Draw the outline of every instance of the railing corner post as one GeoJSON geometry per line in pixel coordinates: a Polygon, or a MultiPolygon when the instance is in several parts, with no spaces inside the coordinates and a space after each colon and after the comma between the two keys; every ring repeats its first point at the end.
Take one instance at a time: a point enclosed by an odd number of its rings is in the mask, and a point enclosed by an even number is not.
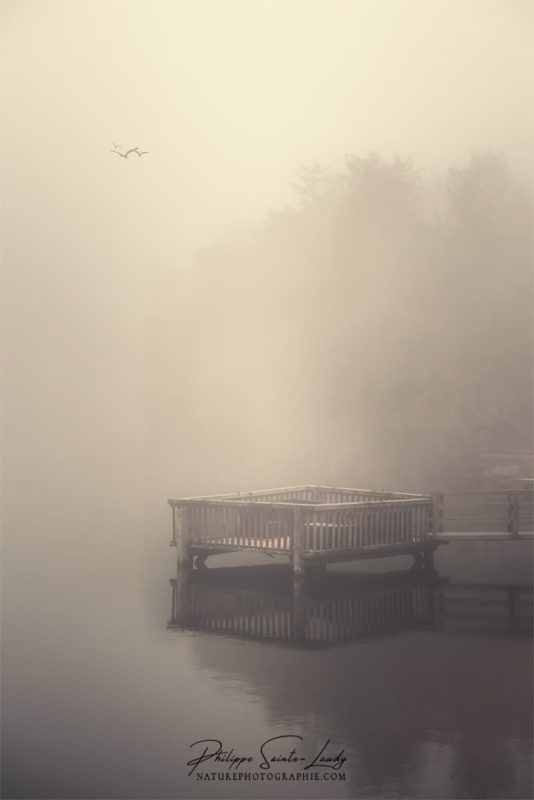
{"type": "Polygon", "coordinates": [[[170,501],[170,505],[172,514],[172,538],[170,542],[170,546],[176,546],[177,542],[177,512],[176,505],[170,501]]]}
{"type": "Polygon", "coordinates": [[[437,537],[442,532],[441,527],[443,496],[442,494],[432,494],[431,511],[431,532],[433,537],[437,537]]]}

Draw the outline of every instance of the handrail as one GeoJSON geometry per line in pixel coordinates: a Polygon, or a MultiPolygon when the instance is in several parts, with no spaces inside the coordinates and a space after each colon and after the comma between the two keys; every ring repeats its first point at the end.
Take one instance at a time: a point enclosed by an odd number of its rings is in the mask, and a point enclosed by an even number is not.
{"type": "Polygon", "coordinates": [[[327,491],[342,494],[346,494],[377,495],[385,499],[397,497],[402,498],[410,498],[425,497],[425,495],[414,493],[367,489],[352,488],[323,485],[307,484],[263,490],[256,490],[247,492],[225,493],[210,495],[192,496],[180,498],[182,500],[213,500],[218,499],[225,500],[240,500],[250,497],[258,497],[276,494],[288,494],[299,492],[327,491]]]}
{"type": "Polygon", "coordinates": [[[222,500],[210,498],[182,498],[180,499],[170,499],[167,501],[169,505],[174,506],[186,505],[191,506],[200,506],[205,505],[209,507],[248,508],[279,508],[283,509],[300,508],[309,509],[315,507],[308,502],[296,502],[292,501],[284,502],[279,501],[271,502],[268,501],[252,504],[245,500],[222,500]]]}
{"type": "Polygon", "coordinates": [[[316,488],[310,485],[296,485],[298,486],[283,487],[266,490],[255,490],[247,492],[241,492],[225,493],[210,495],[193,496],[182,498],[180,499],[188,500],[229,499],[237,499],[249,496],[259,496],[267,494],[272,494],[284,492],[288,492],[301,491],[316,488]]]}
{"type": "MultiPolygon", "coordinates": [[[[252,505],[248,501],[232,500],[221,500],[209,498],[182,498],[180,499],[168,499],[168,504],[172,506],[186,505],[191,506],[200,506],[205,505],[213,507],[245,508],[264,508],[283,509],[300,508],[310,511],[348,510],[357,509],[376,508],[378,504],[376,501],[356,501],[348,503],[324,503],[296,502],[292,501],[284,502],[277,501],[273,502],[259,502],[252,505]]],[[[431,500],[430,496],[419,496],[415,498],[390,498],[379,501],[380,506],[390,507],[397,505],[426,505],[431,500]]]]}
{"type": "Polygon", "coordinates": [[[507,495],[511,493],[523,495],[532,495],[534,490],[532,489],[525,489],[503,488],[502,489],[492,490],[480,490],[464,491],[446,492],[438,493],[438,496],[454,497],[459,496],[474,496],[479,495],[483,496],[490,495],[507,495]]]}
{"type": "MultiPolygon", "coordinates": [[[[389,508],[393,506],[414,505],[428,505],[432,497],[419,495],[413,498],[390,498],[379,501],[379,507],[385,507],[389,508]]],[[[316,504],[315,509],[319,512],[323,510],[348,510],[353,509],[376,508],[378,503],[373,501],[361,502],[357,502],[330,504],[316,504]]],[[[305,506],[308,508],[315,508],[312,506],[305,506]]]]}
{"type": "MultiPolygon", "coordinates": [[[[454,526],[461,523],[462,527],[461,533],[467,533],[474,532],[474,526],[490,523],[501,526],[501,531],[509,533],[511,538],[517,538],[521,532],[525,532],[526,512],[531,512],[527,515],[532,518],[532,504],[534,500],[534,492],[527,490],[506,489],[500,490],[444,493],[434,495],[435,519],[435,534],[447,533],[455,533],[454,526]],[[501,511],[501,517],[496,515],[501,511]],[[476,512],[472,509],[481,509],[476,512]],[[531,508],[525,509],[525,505],[531,508]]],[[[531,521],[528,531],[532,529],[531,521]]]]}

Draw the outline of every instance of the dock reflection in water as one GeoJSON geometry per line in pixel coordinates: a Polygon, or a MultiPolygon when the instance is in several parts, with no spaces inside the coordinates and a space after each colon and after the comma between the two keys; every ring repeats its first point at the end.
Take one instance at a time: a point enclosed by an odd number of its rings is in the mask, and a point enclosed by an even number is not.
{"type": "Polygon", "coordinates": [[[314,648],[325,647],[366,638],[429,627],[436,631],[473,634],[494,632],[528,636],[532,630],[532,588],[528,586],[461,584],[450,585],[434,571],[408,572],[373,575],[333,572],[294,582],[285,566],[235,567],[189,571],[180,569],[176,578],[170,581],[172,589],[171,614],[168,627],[210,632],[242,638],[314,648]]]}
{"type": "MultiPolygon", "coordinates": [[[[531,720],[532,689],[531,676],[532,587],[529,570],[528,545],[491,547],[485,560],[471,557],[486,546],[477,544],[452,546],[441,572],[368,573],[340,569],[293,584],[288,567],[223,567],[180,574],[172,582],[170,633],[180,642],[180,630],[197,632],[190,643],[198,672],[234,697],[261,702],[267,721],[277,732],[300,733],[312,751],[328,738],[345,749],[348,760],[346,789],[332,784],[320,797],[427,798],[523,798],[532,797],[531,720]]],[[[247,741],[256,742],[257,728],[246,728],[247,741]]]]}

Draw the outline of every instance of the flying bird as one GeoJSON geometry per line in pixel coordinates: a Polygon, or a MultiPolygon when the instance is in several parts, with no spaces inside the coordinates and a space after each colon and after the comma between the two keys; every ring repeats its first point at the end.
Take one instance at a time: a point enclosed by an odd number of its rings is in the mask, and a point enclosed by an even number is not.
{"type": "Polygon", "coordinates": [[[148,151],[139,151],[139,147],[134,147],[136,148],[131,148],[124,153],[123,153],[118,150],[112,150],[109,152],[115,153],[121,157],[127,159],[130,154],[133,153],[137,154],[139,157],[143,155],[148,153],[148,151]]]}
{"type": "Polygon", "coordinates": [[[116,149],[122,147],[120,146],[122,145],[118,144],[111,142],[112,146],[116,149]]]}

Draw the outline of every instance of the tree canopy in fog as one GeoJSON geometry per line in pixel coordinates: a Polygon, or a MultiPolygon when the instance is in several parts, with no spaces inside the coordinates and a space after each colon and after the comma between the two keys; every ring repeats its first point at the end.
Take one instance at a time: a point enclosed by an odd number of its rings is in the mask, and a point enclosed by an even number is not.
{"type": "Polygon", "coordinates": [[[531,197],[510,173],[503,155],[475,155],[440,180],[432,180],[410,160],[348,155],[341,170],[316,163],[299,166],[295,180],[295,203],[284,211],[270,214],[261,226],[236,231],[198,253],[187,295],[187,340],[190,359],[186,373],[198,422],[188,433],[198,441],[228,444],[219,457],[231,465],[233,452],[275,459],[293,479],[292,464],[308,464],[308,473],[300,477],[419,489],[465,486],[476,480],[478,452],[489,446],[528,446],[531,436],[533,342],[532,338],[531,197]]]}

